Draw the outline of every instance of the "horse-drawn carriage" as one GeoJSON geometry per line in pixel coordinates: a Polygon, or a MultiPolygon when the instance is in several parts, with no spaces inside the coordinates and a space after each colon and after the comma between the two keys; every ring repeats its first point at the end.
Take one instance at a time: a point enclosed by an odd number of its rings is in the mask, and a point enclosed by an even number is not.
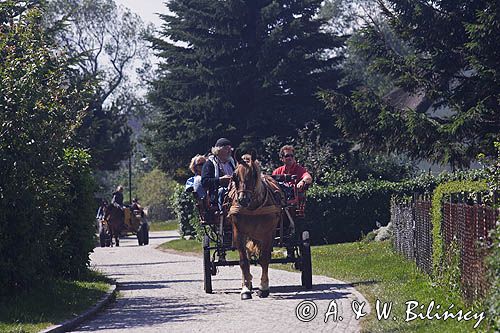
{"type": "Polygon", "coordinates": [[[301,271],[301,285],[307,289],[312,288],[312,273],[311,254],[308,228],[304,219],[304,212],[306,199],[304,191],[299,191],[297,187],[298,180],[295,176],[287,175],[273,176],[274,180],[267,176],[261,177],[260,170],[254,173],[253,168],[259,168],[254,164],[239,163],[230,186],[233,186],[233,198],[228,200],[223,206],[222,212],[217,206],[210,205],[208,198],[196,201],[201,223],[204,229],[203,244],[203,255],[204,289],[206,293],[212,293],[212,276],[216,275],[220,266],[228,266],[241,265],[243,276],[241,299],[251,299],[252,277],[249,271],[249,264],[255,264],[259,263],[262,267],[262,275],[258,293],[259,297],[266,297],[269,293],[269,282],[267,272],[269,263],[292,264],[294,268],[301,271]],[[246,196],[258,197],[257,191],[260,182],[268,184],[272,180],[275,190],[277,183],[283,192],[273,194],[281,196],[281,204],[277,206],[271,206],[263,207],[264,211],[241,211],[243,215],[233,214],[234,205],[240,206],[246,196]],[[228,252],[238,250],[241,260],[228,260],[226,256],[228,252]],[[260,257],[256,256],[251,250],[252,245],[259,245],[260,257]],[[252,178],[253,174],[257,179],[248,180],[244,178],[252,178]]]}
{"type": "Polygon", "coordinates": [[[105,211],[104,218],[100,221],[99,232],[100,247],[107,247],[112,246],[112,239],[114,236],[116,246],[119,246],[119,238],[122,234],[124,236],[129,233],[136,234],[140,246],[149,244],[149,227],[147,222],[144,218],[144,214],[142,210],[138,209],[134,210],[129,207],[124,207],[123,210],[111,204],[105,207],[105,211]]]}

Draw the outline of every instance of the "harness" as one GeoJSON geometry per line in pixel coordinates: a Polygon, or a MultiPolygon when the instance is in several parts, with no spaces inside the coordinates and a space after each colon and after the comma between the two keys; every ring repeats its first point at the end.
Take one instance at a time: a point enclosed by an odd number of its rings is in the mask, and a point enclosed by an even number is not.
{"type": "Polygon", "coordinates": [[[232,203],[229,209],[228,216],[240,214],[243,215],[271,215],[275,214],[280,215],[282,207],[281,206],[281,200],[276,198],[275,194],[275,190],[276,186],[268,177],[264,176],[261,178],[262,184],[264,189],[262,198],[259,198],[257,207],[250,208],[248,207],[241,207],[237,202],[237,198],[238,194],[244,192],[248,192],[254,195],[255,188],[252,190],[238,190],[235,186],[230,189],[229,197],[232,199],[232,203]]]}

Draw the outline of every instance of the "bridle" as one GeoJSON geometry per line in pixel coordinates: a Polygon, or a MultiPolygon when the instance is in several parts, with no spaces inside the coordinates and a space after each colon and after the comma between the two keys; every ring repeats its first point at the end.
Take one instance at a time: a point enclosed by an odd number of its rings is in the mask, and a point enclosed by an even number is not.
{"type": "Polygon", "coordinates": [[[240,194],[247,194],[246,196],[249,201],[251,201],[254,196],[255,189],[255,185],[252,189],[247,189],[244,181],[242,182],[240,180],[240,178],[236,170],[235,170],[232,176],[232,181],[233,181],[236,188],[236,199],[239,201],[240,194]],[[239,188],[240,183],[242,183],[242,189],[239,188]]]}

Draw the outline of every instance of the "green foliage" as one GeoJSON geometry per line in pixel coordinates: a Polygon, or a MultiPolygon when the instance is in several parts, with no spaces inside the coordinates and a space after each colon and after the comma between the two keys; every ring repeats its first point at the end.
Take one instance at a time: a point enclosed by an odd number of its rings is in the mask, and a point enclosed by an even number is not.
{"type": "Polygon", "coordinates": [[[12,292],[32,284],[38,279],[48,279],[54,276],[77,274],[88,261],[89,244],[87,223],[92,223],[93,217],[87,212],[94,207],[89,205],[88,196],[91,191],[86,166],[89,158],[82,151],[64,150],[71,146],[75,131],[85,114],[87,97],[91,87],[72,84],[73,73],[63,55],[56,55],[56,51],[41,24],[41,10],[31,2],[9,2],[1,3],[0,12],[0,93],[0,285],[0,293],[12,292]],[[73,265],[62,270],[50,270],[54,266],[61,268],[62,260],[73,265]],[[75,199],[78,195],[82,205],[75,199]],[[77,243],[69,246],[70,240],[77,243]],[[52,248],[57,243],[60,248],[52,248]],[[76,230],[70,231],[74,224],[76,230]],[[90,216],[90,220],[83,221],[90,216]]]}
{"type": "Polygon", "coordinates": [[[194,198],[192,193],[186,192],[184,186],[177,184],[174,192],[170,199],[179,224],[181,236],[189,236],[187,235],[195,236],[199,238],[203,237],[203,232],[201,232],[201,226],[199,222],[198,215],[195,206],[194,198]]]}
{"type": "Polygon", "coordinates": [[[176,239],[178,240],[174,240],[161,244],[161,248],[174,250],[191,254],[200,255],[202,254],[202,242],[196,239],[187,240],[183,239],[176,239]]]}
{"type": "Polygon", "coordinates": [[[387,181],[371,180],[370,181],[342,184],[337,186],[312,186],[308,192],[306,208],[306,222],[310,225],[312,241],[314,244],[337,243],[358,240],[362,234],[366,234],[376,228],[376,222],[386,225],[390,219],[390,198],[396,189],[396,184],[387,181]]]}
{"type": "MultiPolygon", "coordinates": [[[[485,180],[481,182],[476,180],[485,178],[484,170],[473,170],[464,172],[446,173],[436,176],[422,174],[411,179],[397,182],[378,179],[371,179],[364,181],[356,179],[347,183],[338,182],[331,185],[313,185],[307,193],[306,222],[310,223],[312,240],[317,244],[351,241],[359,239],[362,234],[366,234],[374,229],[377,221],[384,225],[390,221],[390,200],[404,201],[415,193],[431,193],[440,184],[455,180],[457,188],[464,185],[467,190],[469,184],[486,184],[485,180]]],[[[346,168],[346,173],[341,177],[350,177],[346,168]]]]}
{"type": "Polygon", "coordinates": [[[148,143],[163,170],[172,170],[185,165],[187,160],[196,154],[206,152],[218,137],[225,136],[231,139],[235,146],[243,142],[249,142],[255,145],[260,139],[276,135],[280,137],[295,136],[297,129],[307,122],[314,119],[325,125],[325,133],[336,135],[331,118],[315,95],[319,88],[336,90],[340,72],[337,65],[341,58],[343,39],[326,32],[322,27],[325,22],[316,16],[322,0],[293,0],[263,2],[236,0],[217,2],[201,0],[174,0],[167,3],[172,14],[160,15],[164,22],[160,38],[150,38],[161,61],[158,77],[151,83],[150,96],[152,102],[160,111],[151,127],[151,136],[148,143]]]}
{"type": "Polygon", "coordinates": [[[491,231],[490,236],[492,241],[489,254],[486,261],[488,266],[489,278],[491,285],[486,301],[488,316],[490,322],[491,330],[495,332],[500,330],[500,254],[500,221],[497,221],[495,229],[491,231]]]}
{"type": "Polygon", "coordinates": [[[23,290],[7,297],[0,298],[0,332],[9,332],[37,333],[53,325],[57,325],[70,318],[74,318],[75,314],[83,313],[96,304],[103,297],[110,287],[110,281],[103,276],[90,270],[77,280],[70,280],[54,279],[33,286],[29,289],[23,290]]]}
{"type": "Polygon", "coordinates": [[[309,172],[316,181],[320,180],[328,171],[335,167],[331,162],[336,159],[336,155],[347,151],[348,144],[345,142],[335,144],[329,140],[325,140],[326,136],[319,123],[315,121],[306,124],[303,128],[298,131],[298,139],[291,142],[296,146],[296,152],[297,160],[307,164],[307,168],[309,172]]]}
{"type": "Polygon", "coordinates": [[[169,200],[177,188],[175,182],[167,177],[167,175],[158,169],[153,169],[153,170],[145,174],[138,180],[137,191],[137,196],[142,206],[148,207],[148,217],[152,220],[156,221],[167,220],[173,218],[173,209],[172,204],[169,200]]]}
{"type": "Polygon", "coordinates": [[[500,131],[500,121],[498,115],[500,90],[498,80],[500,65],[496,47],[500,33],[498,2],[491,0],[471,1],[463,0],[458,1],[412,2],[404,0],[378,2],[389,28],[411,52],[403,52],[388,41],[377,21],[367,24],[358,34],[357,48],[364,52],[366,59],[379,74],[390,77],[397,89],[384,97],[363,85],[348,97],[333,93],[324,94],[323,98],[337,116],[337,124],[349,138],[359,141],[371,151],[391,151],[405,154],[414,159],[428,159],[436,163],[449,164],[454,168],[468,167],[479,151],[491,156],[495,153],[491,142],[498,139],[500,131]]]}
{"type": "Polygon", "coordinates": [[[263,173],[267,174],[271,174],[273,170],[282,165],[279,155],[279,151],[282,146],[285,145],[285,142],[275,135],[263,139],[261,142],[262,151],[258,158],[261,163],[261,169],[263,173]]]}
{"type": "MultiPolygon", "coordinates": [[[[314,247],[312,248],[313,274],[329,276],[352,284],[364,295],[370,304],[375,304],[377,299],[383,302],[393,302],[393,309],[390,316],[395,316],[398,320],[377,320],[376,311],[374,305],[370,314],[361,322],[363,330],[367,332],[419,332],[423,333],[436,332],[474,332],[473,326],[477,320],[465,321],[449,320],[427,320],[423,321],[417,320],[405,322],[405,302],[415,300],[422,304],[428,305],[432,300],[443,309],[448,309],[449,305],[454,304],[454,312],[462,309],[464,313],[468,311],[481,312],[485,309],[466,306],[463,302],[459,293],[443,286],[436,286],[429,276],[417,268],[415,264],[398,254],[394,252],[390,242],[357,242],[314,247]]],[[[485,319],[479,326],[478,330],[485,327],[485,319]]]]}
{"type": "Polygon", "coordinates": [[[94,196],[95,184],[91,175],[90,162],[90,155],[83,150],[69,148],[64,150],[64,164],[60,169],[60,183],[63,184],[62,192],[57,194],[57,204],[53,205],[58,208],[55,223],[51,225],[51,237],[47,239],[49,261],[47,263],[51,271],[57,272],[57,276],[76,278],[86,271],[90,263],[89,255],[93,251],[95,243],[94,206],[94,196]]]}
{"type": "MultiPolygon", "coordinates": [[[[488,248],[488,256],[485,260],[488,268],[489,276],[490,290],[485,301],[487,308],[489,323],[491,331],[500,331],[500,255],[500,214],[495,227],[490,233],[489,237],[491,241],[488,248]]],[[[487,164],[488,176],[488,186],[491,194],[500,192],[500,142],[495,142],[494,144],[497,151],[496,158],[492,158],[487,164]]],[[[497,209],[499,209],[500,203],[490,199],[490,203],[497,209]]]]}
{"type": "Polygon", "coordinates": [[[469,181],[465,180],[463,181],[452,181],[443,183],[437,186],[432,195],[432,208],[431,212],[433,231],[432,229],[433,247],[433,262],[435,274],[439,275],[444,270],[446,270],[446,266],[443,266],[445,262],[445,258],[443,256],[443,246],[441,234],[442,214],[442,202],[448,198],[453,193],[462,193],[466,192],[473,197],[475,193],[487,191],[487,184],[486,180],[478,181],[469,181]]]}

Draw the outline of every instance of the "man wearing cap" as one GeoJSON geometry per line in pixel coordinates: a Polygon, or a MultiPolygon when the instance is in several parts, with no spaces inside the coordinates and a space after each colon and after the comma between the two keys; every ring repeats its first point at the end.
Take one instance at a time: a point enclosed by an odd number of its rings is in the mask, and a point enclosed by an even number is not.
{"type": "Polygon", "coordinates": [[[212,204],[218,204],[220,211],[222,208],[222,203],[236,165],[234,160],[231,155],[232,150],[231,143],[227,138],[219,138],[212,149],[211,148],[212,155],[209,156],[207,161],[204,165],[202,170],[201,179],[202,186],[209,190],[210,199],[212,204]]]}

